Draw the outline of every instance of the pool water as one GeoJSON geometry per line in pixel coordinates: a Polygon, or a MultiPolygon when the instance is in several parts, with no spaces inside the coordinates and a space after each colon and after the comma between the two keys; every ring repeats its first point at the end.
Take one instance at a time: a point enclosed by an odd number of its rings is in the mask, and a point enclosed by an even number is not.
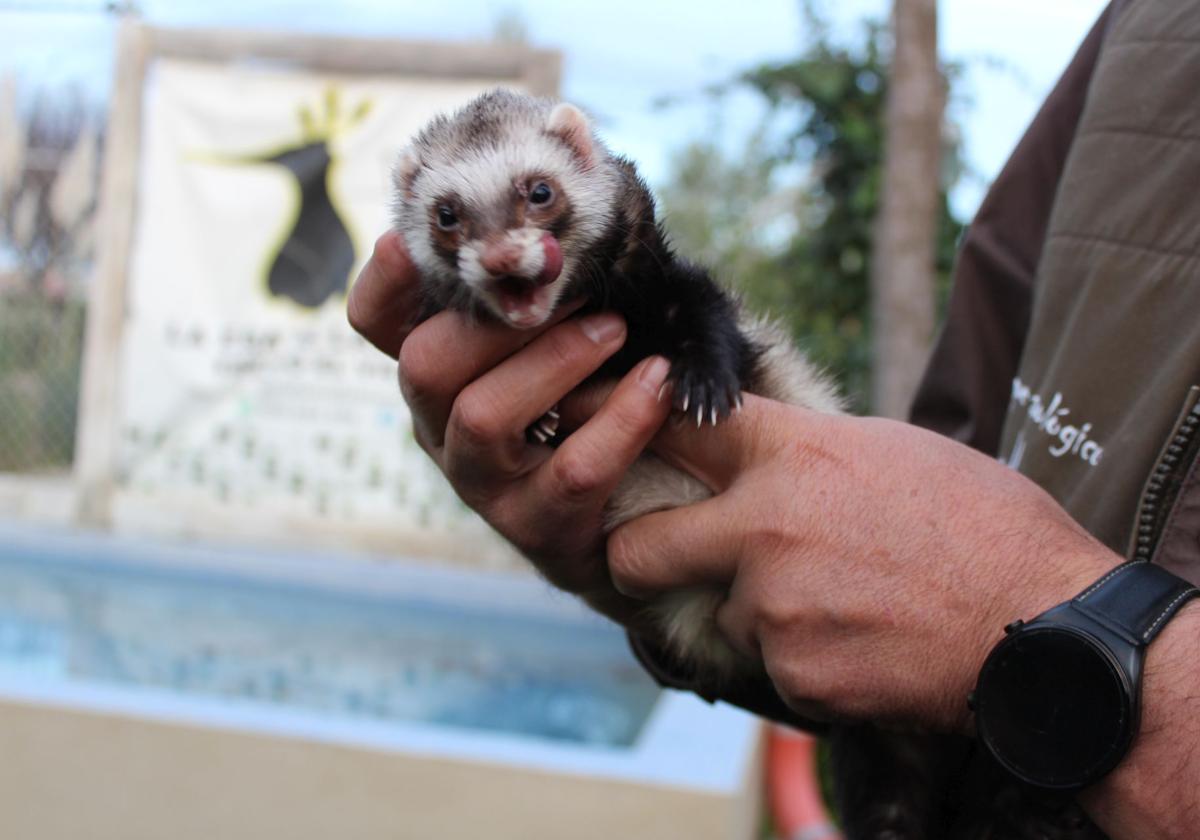
{"type": "Polygon", "coordinates": [[[341,590],[212,571],[127,564],[25,545],[7,546],[0,539],[0,678],[35,681],[75,681],[145,688],[380,722],[415,722],[517,734],[556,741],[617,747],[634,743],[660,693],[633,660],[619,630],[599,622],[577,620],[560,614],[487,608],[476,600],[467,607],[390,588],[386,593],[341,590]]]}

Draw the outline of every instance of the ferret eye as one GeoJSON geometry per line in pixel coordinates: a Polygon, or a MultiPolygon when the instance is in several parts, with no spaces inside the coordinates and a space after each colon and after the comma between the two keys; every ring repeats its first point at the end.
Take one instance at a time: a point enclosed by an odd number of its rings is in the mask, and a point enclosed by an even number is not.
{"type": "Polygon", "coordinates": [[[532,204],[541,205],[550,202],[553,197],[553,192],[549,185],[543,182],[539,182],[534,186],[529,195],[529,200],[532,204]]]}
{"type": "Polygon", "coordinates": [[[437,219],[439,227],[444,230],[450,230],[454,228],[458,225],[458,218],[453,209],[447,206],[440,206],[437,212],[437,219]]]}

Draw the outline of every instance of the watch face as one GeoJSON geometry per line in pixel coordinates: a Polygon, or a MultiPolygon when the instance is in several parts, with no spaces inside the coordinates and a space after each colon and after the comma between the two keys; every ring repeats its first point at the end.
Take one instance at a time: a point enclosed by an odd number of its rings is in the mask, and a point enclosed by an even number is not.
{"type": "Polygon", "coordinates": [[[1123,674],[1106,648],[1081,631],[1061,627],[1033,628],[1014,634],[997,647],[982,669],[976,694],[976,711],[980,737],[1000,763],[1025,780],[1046,788],[1075,788],[1095,780],[1114,767],[1124,753],[1132,736],[1132,699],[1123,674]]]}

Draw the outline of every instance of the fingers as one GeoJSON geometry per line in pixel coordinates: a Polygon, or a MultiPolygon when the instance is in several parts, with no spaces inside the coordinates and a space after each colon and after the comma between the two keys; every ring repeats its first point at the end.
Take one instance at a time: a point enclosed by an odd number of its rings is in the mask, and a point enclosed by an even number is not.
{"type": "MultiPolygon", "coordinates": [[[[731,415],[715,426],[705,424],[697,428],[687,415],[675,413],[675,421],[664,427],[651,444],[652,450],[666,461],[698,478],[715,493],[727,489],[736,477],[771,442],[767,431],[781,419],[776,417],[780,404],[747,393],[742,395],[744,410],[731,415]]],[[[611,390],[611,383],[600,382],[577,390],[564,399],[560,406],[563,428],[568,431],[577,428],[598,411],[611,390]]]]}
{"type": "Polygon", "coordinates": [[[743,392],[743,408],[714,426],[705,425],[697,427],[685,417],[682,422],[671,423],[658,435],[652,444],[653,451],[669,463],[691,474],[703,482],[715,493],[724,492],[740,476],[756,463],[772,461],[781,454],[782,449],[799,441],[799,448],[804,448],[806,436],[814,435],[823,415],[743,392]]]}
{"type": "MultiPolygon", "coordinates": [[[[613,490],[665,420],[670,410],[669,400],[659,400],[659,392],[670,366],[664,358],[653,357],[642,362],[625,376],[593,418],[569,436],[547,461],[531,474],[514,501],[518,510],[545,510],[541,527],[548,532],[556,534],[598,526],[602,509],[613,490]]],[[[587,568],[577,563],[554,562],[560,558],[547,557],[541,568],[551,581],[562,588],[577,592],[612,591],[608,572],[601,561],[587,568]]]]}
{"type": "Polygon", "coordinates": [[[470,384],[570,316],[580,304],[565,305],[543,326],[530,330],[516,330],[491,321],[480,322],[468,314],[450,311],[441,312],[416,328],[403,344],[399,356],[401,389],[413,415],[416,438],[429,452],[443,446],[446,427],[456,398],[470,384]]]}
{"type": "Polygon", "coordinates": [[[627,374],[592,418],[566,439],[535,477],[535,492],[560,509],[567,510],[606,500],[635,459],[639,456],[669,414],[670,401],[659,399],[659,391],[669,369],[669,363],[661,357],[655,356],[643,361],[627,374]]]}
{"type": "Polygon", "coordinates": [[[743,410],[728,417],[715,426],[706,424],[698,427],[692,423],[687,415],[675,414],[675,421],[667,425],[651,444],[652,450],[667,462],[697,478],[716,494],[724,491],[757,455],[765,429],[765,413],[769,411],[772,402],[746,394],[743,410]]]}
{"type": "Polygon", "coordinates": [[[596,369],[623,344],[626,332],[624,322],[616,315],[601,313],[561,324],[535,339],[523,352],[512,356],[464,388],[453,403],[445,430],[445,458],[443,467],[453,483],[520,474],[542,459],[530,459],[524,430],[596,369]]]}
{"type": "Polygon", "coordinates": [[[624,594],[645,599],[665,591],[700,585],[728,586],[733,580],[742,554],[739,535],[741,522],[727,496],[715,496],[710,499],[691,505],[650,514],[633,520],[618,528],[610,535],[607,546],[609,568],[615,587],[624,594]]]}
{"type": "Polygon", "coordinates": [[[415,321],[419,308],[419,280],[416,269],[398,232],[390,231],[377,238],[372,256],[364,266],[350,291],[347,303],[347,316],[351,326],[378,349],[394,358],[398,356],[401,345],[415,321]]]}
{"type": "Polygon", "coordinates": [[[581,427],[599,411],[614,391],[616,383],[607,380],[583,385],[567,395],[559,404],[559,410],[561,417],[561,430],[572,431],[581,427]]]}

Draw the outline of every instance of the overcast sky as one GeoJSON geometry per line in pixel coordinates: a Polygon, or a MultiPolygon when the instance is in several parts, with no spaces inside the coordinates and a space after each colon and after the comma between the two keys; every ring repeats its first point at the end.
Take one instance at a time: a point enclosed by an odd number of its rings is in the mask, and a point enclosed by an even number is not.
{"type": "MultiPolygon", "coordinates": [[[[488,38],[500,17],[516,13],[535,44],[563,49],[566,59],[562,95],[600,114],[610,146],[636,159],[652,184],[666,176],[672,151],[714,129],[712,109],[697,98],[694,105],[656,111],[650,104],[664,94],[688,95],[758,63],[794,56],[805,38],[796,0],[602,0],[424,0],[153,0],[142,0],[140,7],[149,22],[174,26],[248,26],[374,36],[467,39],[488,38]]],[[[967,72],[960,93],[969,103],[955,113],[964,133],[968,162],[984,182],[993,176],[1104,4],[1097,0],[941,0],[941,50],[945,59],[965,62],[967,72]]],[[[86,0],[0,0],[0,72],[15,71],[26,86],[79,84],[97,101],[105,97],[112,64],[112,20],[101,14],[51,10],[97,8],[103,4],[86,0]]],[[[885,0],[827,0],[824,5],[841,33],[855,33],[862,17],[887,13],[885,0]]],[[[760,115],[752,97],[736,97],[724,110],[723,133],[731,149],[760,115]]],[[[983,182],[966,182],[953,197],[958,211],[968,217],[978,202],[983,182]]]]}

